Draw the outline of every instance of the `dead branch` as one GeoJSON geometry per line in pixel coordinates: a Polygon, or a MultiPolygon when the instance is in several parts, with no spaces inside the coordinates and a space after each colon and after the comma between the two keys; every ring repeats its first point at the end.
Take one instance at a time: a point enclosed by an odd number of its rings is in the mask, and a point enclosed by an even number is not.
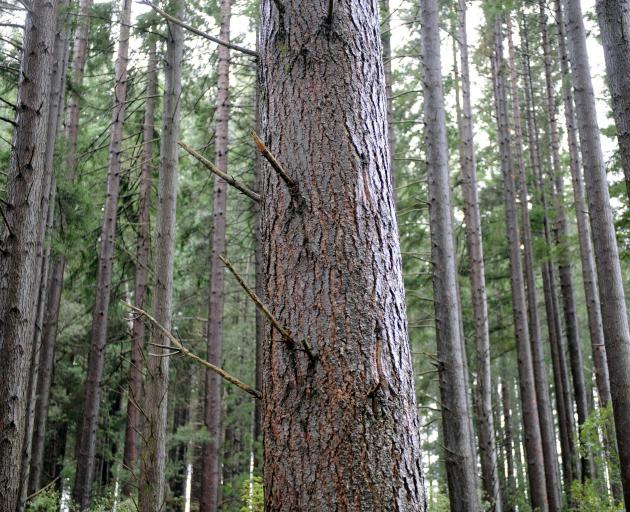
{"type": "Polygon", "coordinates": [[[154,318],[149,313],[126,302],[122,301],[124,305],[147,319],[151,324],[165,335],[169,340],[182,354],[199,363],[217,374],[227,381],[231,383],[258,399],[262,398],[261,392],[244,383],[223,369],[218,367],[196,355],[183,346],[177,338],[154,318]]]}
{"type": "Polygon", "coordinates": [[[205,38],[215,43],[225,46],[229,48],[249,55],[257,59],[259,54],[256,51],[237,45],[213,36],[202,31],[172,16],[154,4],[147,0],[144,0],[140,2],[151,7],[155,11],[168,21],[172,22],[197,35],[205,38]]]}
{"type": "Polygon", "coordinates": [[[261,196],[233,177],[225,173],[219,169],[210,161],[205,158],[189,146],[181,141],[177,141],[179,145],[209,170],[243,193],[255,201],[260,203],[261,196]]]}
{"type": "Polygon", "coordinates": [[[271,165],[275,171],[276,171],[286,184],[292,193],[297,193],[297,185],[296,181],[291,178],[286,172],[277,160],[271,153],[257,134],[253,130],[252,135],[259,151],[271,165]]]}

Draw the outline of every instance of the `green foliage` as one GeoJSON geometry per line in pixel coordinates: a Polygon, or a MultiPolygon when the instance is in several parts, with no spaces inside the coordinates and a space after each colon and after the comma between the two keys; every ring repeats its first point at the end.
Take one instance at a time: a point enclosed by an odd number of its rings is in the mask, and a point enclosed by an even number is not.
{"type": "Polygon", "coordinates": [[[241,495],[242,505],[239,512],[263,512],[264,508],[264,494],[262,478],[258,476],[254,476],[252,480],[247,479],[242,482],[241,489],[241,495]]]}
{"type": "Polygon", "coordinates": [[[59,508],[59,500],[60,498],[59,493],[53,486],[41,492],[26,504],[26,512],[57,512],[59,508]]]}

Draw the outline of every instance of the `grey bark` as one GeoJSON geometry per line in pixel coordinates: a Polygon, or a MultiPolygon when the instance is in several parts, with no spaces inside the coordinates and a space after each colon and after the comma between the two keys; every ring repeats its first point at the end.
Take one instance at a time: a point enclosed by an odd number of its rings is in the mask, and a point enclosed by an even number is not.
{"type": "MultiPolygon", "coordinates": [[[[173,283],[176,228],[176,209],[178,170],[178,142],[180,130],[181,75],[184,43],[182,27],[169,22],[166,56],[164,64],[164,89],[162,122],[160,146],[160,164],[158,190],[155,247],[155,267],[153,275],[152,298],[153,318],[169,332],[171,328],[173,283]]],[[[167,455],[166,451],[169,357],[165,357],[169,350],[154,345],[148,358],[144,394],[144,410],[146,415],[143,431],[138,505],[140,512],[157,512],[166,510],[165,493],[166,478],[165,473],[167,455]]],[[[180,20],[184,14],[184,2],[180,0],[170,0],[169,10],[180,20]]],[[[164,347],[171,343],[163,333],[154,330],[150,333],[152,343],[164,347]]]]}
{"type": "Polygon", "coordinates": [[[501,391],[501,405],[503,417],[503,429],[504,433],[503,440],[503,447],[505,455],[506,467],[506,479],[504,493],[502,494],[503,502],[503,508],[507,511],[512,512],[514,509],[512,502],[513,497],[516,491],[514,455],[511,403],[510,396],[510,386],[505,383],[507,377],[503,376],[500,387],[501,391]]]}
{"type": "Polygon", "coordinates": [[[260,63],[262,133],[265,143],[298,185],[292,191],[267,164],[262,178],[261,234],[265,275],[264,291],[271,311],[296,341],[307,339],[318,355],[315,360],[268,328],[263,351],[263,407],[265,503],[269,512],[298,510],[381,511],[425,511],[426,505],[420,461],[419,427],[407,331],[399,244],[390,176],[385,92],[376,0],[334,3],[331,18],[327,14],[327,3],[286,0],[280,4],[268,0],[261,2],[260,63]]]}
{"type": "MultiPolygon", "coordinates": [[[[224,290],[225,267],[218,257],[224,255],[226,246],[226,213],[227,185],[223,179],[215,175],[213,201],[213,222],[211,254],[211,267],[209,285],[209,321],[207,341],[208,361],[217,366],[222,366],[224,290]]],[[[215,512],[219,504],[219,493],[221,482],[222,388],[221,378],[215,373],[207,370],[205,384],[204,421],[211,439],[203,445],[202,488],[200,504],[200,512],[215,512]]],[[[227,172],[229,139],[228,132],[230,111],[229,102],[229,79],[230,49],[226,46],[218,45],[218,68],[217,99],[215,114],[216,125],[215,132],[215,164],[221,170],[227,172]]],[[[221,16],[220,39],[229,42],[230,34],[231,0],[221,0],[221,16]]]]}
{"type": "Polygon", "coordinates": [[[505,213],[509,256],[514,325],[518,358],[519,382],[525,447],[531,502],[533,508],[537,507],[542,511],[550,510],[546,485],[545,468],[531,347],[527,321],[527,310],[523,277],[523,267],[520,250],[521,238],[517,218],[515,175],[510,136],[502,52],[503,48],[501,29],[501,24],[497,19],[494,29],[494,51],[492,66],[499,137],[505,202],[505,213]]]}
{"type": "MultiPolygon", "coordinates": [[[[156,43],[154,38],[149,35],[148,48],[148,59],[146,75],[147,84],[143,131],[142,161],[138,200],[139,208],[137,234],[134,303],[137,308],[146,310],[150,255],[150,211],[151,177],[154,168],[153,159],[153,142],[155,135],[155,114],[157,83],[157,72],[156,43]]],[[[145,338],[145,325],[143,319],[137,314],[133,320],[131,335],[132,341],[128,386],[127,414],[123,466],[128,471],[133,472],[138,456],[138,434],[141,428],[141,416],[139,406],[142,395],[142,370],[144,366],[143,349],[145,338]]],[[[131,492],[131,485],[126,485],[122,492],[128,496],[131,492]]]]}
{"type": "Polygon", "coordinates": [[[457,268],[452,221],[452,202],[449,175],[445,111],[441,72],[440,39],[438,19],[438,6],[436,0],[423,0],[421,4],[421,36],[424,94],[424,118],[427,159],[429,206],[432,255],[434,301],[436,320],[436,336],[442,417],[443,441],[451,511],[473,511],[481,509],[477,491],[478,486],[473,434],[469,420],[473,412],[469,409],[468,392],[468,371],[463,351],[461,316],[457,282],[457,268]]]}
{"type": "Polygon", "coordinates": [[[131,0],[121,0],[119,40],[115,72],[114,98],[107,180],[107,188],[101,232],[95,303],[93,313],[87,373],[81,423],[76,448],[77,465],[72,496],[81,512],[89,507],[91,490],[95,465],[96,437],[100,407],[101,393],[101,384],[107,339],[107,327],[110,299],[117,216],[117,206],[120,182],[121,166],[121,145],[126,103],[128,55],[129,43],[131,0]]]}
{"type": "Polygon", "coordinates": [[[457,38],[461,71],[461,111],[458,120],[461,141],[459,149],[460,153],[461,180],[464,203],[464,216],[469,266],[469,275],[474,315],[475,329],[477,385],[475,402],[477,417],[478,438],[482,475],[482,482],[485,502],[496,512],[503,511],[503,502],[498,477],[497,456],[492,409],[492,387],[489,332],[483,246],[476,172],[476,164],[474,147],[467,32],[466,23],[466,1],[459,0],[457,6],[457,38]]]}
{"type": "Polygon", "coordinates": [[[47,134],[51,86],[50,76],[53,64],[55,25],[57,14],[57,1],[34,0],[26,5],[22,59],[20,69],[13,146],[6,182],[5,203],[1,208],[2,224],[0,232],[0,350],[3,355],[0,359],[0,471],[0,512],[15,512],[19,497],[21,452],[23,447],[28,397],[28,379],[31,362],[38,289],[40,277],[38,255],[43,241],[41,235],[41,205],[47,179],[45,163],[46,144],[42,144],[47,134]]]}
{"type": "Polygon", "coordinates": [[[609,90],[610,90],[613,115],[616,125],[621,165],[624,173],[628,198],[630,201],[630,60],[628,56],[630,52],[630,0],[597,0],[596,7],[604,52],[609,90]]]}
{"type": "Polygon", "coordinates": [[[605,167],[602,154],[600,136],[596,113],[595,101],[591,79],[582,14],[579,0],[563,0],[566,12],[568,43],[582,156],[599,285],[600,301],[608,363],[612,401],[620,463],[620,469],[626,507],[630,507],[630,417],[627,413],[630,409],[630,336],[624,290],[605,167]]]}

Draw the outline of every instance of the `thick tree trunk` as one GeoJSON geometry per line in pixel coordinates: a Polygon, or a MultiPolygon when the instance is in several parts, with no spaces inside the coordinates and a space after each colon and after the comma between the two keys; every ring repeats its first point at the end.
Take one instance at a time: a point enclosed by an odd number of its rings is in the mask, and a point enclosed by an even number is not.
{"type": "Polygon", "coordinates": [[[390,152],[390,172],[395,196],[396,192],[395,186],[396,182],[395,175],[395,132],[394,119],[393,96],[392,52],[391,43],[391,17],[390,4],[389,0],[379,0],[381,39],[383,58],[383,64],[387,105],[388,141],[390,152]]]}
{"type": "Polygon", "coordinates": [[[473,412],[469,410],[468,393],[468,372],[463,351],[461,324],[461,311],[458,294],[456,258],[452,221],[452,206],[448,162],[448,148],[443,90],[442,85],[438,9],[437,0],[423,0],[421,6],[422,59],[424,72],[424,103],[425,137],[427,149],[428,189],[432,255],[434,299],[436,322],[437,355],[439,360],[439,378],[442,409],[442,426],[450,504],[453,511],[470,511],[481,510],[477,492],[478,486],[473,434],[469,420],[473,412]]]}
{"type": "Polygon", "coordinates": [[[95,304],[93,314],[87,374],[81,422],[76,450],[77,465],[73,493],[73,499],[81,511],[85,510],[89,507],[95,460],[96,440],[101,397],[101,384],[107,338],[107,327],[111,288],[112,274],[121,168],[121,145],[126,102],[128,54],[129,42],[131,0],[121,0],[119,41],[115,72],[114,99],[107,180],[107,191],[101,233],[95,304]]]}
{"type": "MultiPolygon", "coordinates": [[[[226,213],[227,185],[223,179],[215,175],[213,203],[213,224],[211,254],[211,270],[209,286],[209,321],[207,339],[208,361],[217,366],[222,366],[224,290],[224,282],[225,268],[219,257],[225,254],[226,240],[226,213]]],[[[221,378],[215,373],[207,370],[206,375],[206,393],[204,407],[204,421],[211,439],[203,446],[202,483],[202,491],[200,505],[200,512],[215,512],[219,505],[219,490],[221,483],[222,391],[221,378]]],[[[228,128],[230,112],[229,99],[229,79],[230,49],[220,44],[218,48],[218,72],[215,141],[215,164],[221,171],[227,172],[229,142],[228,135],[228,128]]],[[[231,0],[221,0],[221,19],[220,38],[225,41],[230,41],[231,0]]]]}
{"type": "Polygon", "coordinates": [[[366,511],[425,511],[426,505],[420,461],[419,424],[407,332],[399,245],[390,175],[385,92],[376,1],[360,0],[350,3],[285,1],[280,4],[269,0],[261,2],[260,63],[262,132],[266,143],[296,185],[290,188],[269,166],[264,167],[261,225],[266,294],[270,309],[298,343],[306,339],[318,354],[313,360],[297,344],[286,341],[268,328],[263,357],[265,503],[267,511],[313,510],[366,511]]]}
{"type": "MultiPolygon", "coordinates": [[[[147,82],[143,132],[143,149],[139,193],[138,231],[137,235],[135,281],[134,304],[137,308],[145,310],[147,302],[147,288],[149,272],[150,248],[150,210],[151,176],[153,169],[153,147],[157,83],[156,56],[156,43],[154,38],[149,35],[148,61],[146,75],[147,82]]],[[[145,326],[144,319],[137,315],[133,318],[132,331],[132,345],[128,387],[127,416],[123,464],[123,468],[133,472],[138,455],[138,434],[141,428],[141,418],[138,406],[141,402],[142,389],[143,349],[145,338],[145,326]]],[[[133,488],[128,482],[123,489],[123,494],[130,495],[133,488]]]]}
{"type": "Polygon", "coordinates": [[[568,22],[569,49],[580,139],[593,240],[597,268],[602,316],[609,370],[611,392],[620,462],[620,468],[626,506],[630,508],[630,414],[630,336],[624,290],[605,167],[602,154],[600,137],[586,44],[586,38],[579,0],[564,0],[568,22]]]}
{"type": "MultiPolygon", "coordinates": [[[[554,229],[555,241],[559,254],[558,269],[571,368],[572,380],[578,420],[579,429],[581,429],[589,414],[588,397],[583,370],[584,365],[578,329],[578,323],[569,255],[567,222],[564,207],[564,195],[563,172],[560,161],[560,157],[557,122],[557,113],[551,65],[551,52],[547,29],[546,6],[542,0],[539,4],[540,14],[540,27],[543,43],[543,55],[546,85],[547,113],[549,121],[549,134],[551,142],[552,166],[552,182],[550,187],[556,216],[554,229]]],[[[581,459],[582,478],[586,478],[592,475],[591,458],[587,456],[581,459]]]]}
{"type": "Polygon", "coordinates": [[[550,402],[548,377],[540,331],[534,262],[531,224],[529,212],[529,198],[525,162],[523,152],[522,124],[518,83],[516,70],[511,21],[509,16],[507,20],[508,36],[508,53],[510,73],[511,95],[514,129],[514,153],[518,168],[518,175],[517,179],[521,212],[522,240],[524,251],[524,264],[530,340],[533,360],[533,366],[545,468],[546,483],[550,511],[561,511],[560,485],[553,417],[550,402]]]}
{"type": "Polygon", "coordinates": [[[520,251],[521,238],[518,227],[514,170],[511,147],[504,74],[503,67],[501,23],[495,22],[494,32],[495,44],[495,52],[492,63],[498,126],[505,197],[505,212],[509,255],[514,324],[518,357],[519,383],[521,399],[522,417],[529,483],[532,507],[545,511],[549,510],[549,505],[546,485],[545,468],[530,339],[528,328],[525,292],[523,280],[523,268],[520,251]]]}
{"type": "Polygon", "coordinates": [[[40,228],[42,221],[41,204],[48,178],[45,165],[46,145],[41,142],[46,140],[49,113],[57,1],[34,0],[28,4],[25,22],[22,59],[20,68],[13,148],[8,172],[0,233],[0,348],[3,355],[0,359],[0,471],[0,512],[15,512],[19,497],[21,452],[23,447],[28,397],[28,379],[31,362],[38,290],[40,276],[38,254],[43,241],[40,228]]]}
{"type": "Polygon", "coordinates": [[[611,96],[612,109],[616,127],[619,146],[621,164],[625,177],[628,198],[630,199],[630,79],[630,61],[628,57],[630,53],[630,0],[597,0],[596,5],[605,58],[608,83],[611,96]]]}
{"type": "MultiPolygon", "coordinates": [[[[180,132],[181,74],[184,41],[182,26],[169,23],[166,53],[162,124],[160,146],[160,165],[158,189],[155,247],[155,263],[152,292],[153,318],[170,332],[172,317],[173,268],[174,264],[176,228],[176,207],[178,172],[178,142],[180,132]]],[[[150,338],[154,344],[152,351],[155,355],[148,356],[145,389],[144,409],[146,416],[144,423],[138,503],[140,512],[157,512],[166,510],[165,497],[166,478],[165,473],[167,455],[166,448],[169,363],[168,348],[160,348],[170,345],[168,338],[159,332],[153,331],[150,338]]],[[[180,20],[184,14],[184,2],[180,0],[170,0],[169,11],[180,20]]]]}
{"type": "Polygon", "coordinates": [[[460,159],[462,190],[464,202],[464,217],[468,255],[469,271],[475,328],[477,385],[476,394],[476,406],[478,437],[484,495],[484,500],[494,512],[503,512],[503,503],[499,485],[492,405],[492,387],[489,331],[483,249],[473,136],[473,125],[471,101],[469,62],[466,22],[466,0],[458,0],[457,9],[457,38],[460,57],[462,100],[461,114],[458,118],[461,142],[460,147],[460,159]]]}

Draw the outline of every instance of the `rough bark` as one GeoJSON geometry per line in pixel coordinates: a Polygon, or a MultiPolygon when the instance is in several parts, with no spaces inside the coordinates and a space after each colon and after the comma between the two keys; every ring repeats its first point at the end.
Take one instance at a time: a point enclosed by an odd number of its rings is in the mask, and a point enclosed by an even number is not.
{"type": "Polygon", "coordinates": [[[46,145],[40,142],[46,140],[49,113],[54,42],[57,11],[57,1],[34,0],[28,3],[24,27],[23,51],[20,69],[13,146],[6,182],[5,203],[1,208],[2,224],[0,232],[0,349],[3,355],[0,359],[0,471],[0,511],[15,512],[19,496],[21,451],[23,446],[28,397],[28,381],[32,352],[38,288],[40,278],[38,256],[43,241],[41,235],[41,205],[47,178],[45,164],[46,145]]]}
{"type": "Polygon", "coordinates": [[[76,450],[77,466],[72,496],[80,510],[86,510],[89,506],[95,463],[96,438],[101,398],[101,384],[107,338],[107,325],[110,300],[112,274],[121,168],[121,145],[126,103],[127,79],[131,0],[121,0],[119,41],[115,69],[114,99],[109,152],[109,161],[107,177],[107,188],[101,232],[95,303],[93,312],[87,373],[81,423],[76,450]]]}
{"type": "Polygon", "coordinates": [[[379,0],[381,39],[383,58],[383,64],[387,105],[388,141],[390,152],[390,170],[394,195],[396,190],[395,167],[395,135],[394,118],[393,95],[392,53],[391,42],[391,14],[389,0],[379,0]]]}
{"type": "MultiPolygon", "coordinates": [[[[573,283],[569,255],[567,220],[564,207],[564,195],[563,170],[561,165],[557,121],[557,111],[551,65],[551,53],[547,27],[546,7],[543,1],[539,2],[540,26],[543,44],[543,56],[546,86],[547,114],[549,122],[549,135],[551,143],[552,168],[550,189],[555,212],[554,235],[554,242],[558,249],[558,270],[564,315],[574,395],[578,419],[579,430],[581,429],[589,414],[588,395],[584,378],[583,368],[584,364],[579,334],[573,283]]],[[[582,477],[587,479],[593,472],[591,465],[592,461],[590,457],[583,457],[581,461],[582,477]]]]}
{"type": "Polygon", "coordinates": [[[469,409],[468,396],[468,371],[462,349],[461,312],[457,283],[457,270],[452,221],[452,201],[450,187],[445,112],[441,70],[440,44],[437,0],[423,0],[421,7],[421,36],[424,94],[424,117],[427,158],[429,209],[432,255],[434,301],[436,320],[436,337],[442,417],[443,441],[451,511],[469,511],[480,510],[477,492],[476,455],[472,449],[474,441],[469,419],[472,413],[469,409]]]}
{"type": "MultiPolygon", "coordinates": [[[[137,230],[134,305],[140,309],[146,310],[150,255],[150,206],[151,176],[153,169],[153,140],[155,136],[155,112],[157,84],[156,55],[156,43],[154,38],[150,37],[148,43],[148,59],[146,75],[147,84],[143,131],[142,161],[138,200],[139,207],[137,230]]],[[[145,322],[137,314],[133,319],[131,334],[132,342],[128,386],[127,416],[123,462],[123,468],[133,472],[138,455],[138,434],[141,428],[141,415],[138,406],[141,402],[142,390],[142,372],[144,359],[142,354],[145,338],[145,322]]],[[[123,489],[124,495],[130,495],[132,488],[128,483],[123,489]]]]}
{"type": "MultiPolygon", "coordinates": [[[[176,229],[176,207],[178,172],[178,142],[180,129],[181,75],[184,42],[182,26],[169,23],[166,56],[164,64],[164,89],[162,122],[160,146],[160,164],[158,190],[155,247],[155,264],[152,289],[152,304],[153,318],[169,332],[171,328],[173,279],[176,229]]],[[[138,503],[140,512],[156,512],[166,510],[165,493],[166,442],[167,428],[169,357],[165,356],[169,351],[170,340],[163,334],[153,329],[151,336],[153,355],[148,355],[144,395],[144,409],[146,416],[144,423],[138,503]]],[[[169,10],[180,20],[184,14],[184,4],[182,0],[170,0],[169,10]]]]}
{"type": "MultiPolygon", "coordinates": [[[[209,285],[209,322],[207,338],[208,361],[217,366],[222,366],[224,287],[225,267],[218,257],[225,254],[226,240],[226,213],[227,185],[223,179],[215,175],[213,201],[213,222],[211,254],[211,267],[209,285]]],[[[218,508],[221,476],[222,394],[222,379],[215,373],[208,370],[206,374],[206,390],[204,406],[204,422],[211,439],[203,445],[202,484],[202,491],[200,503],[200,512],[214,512],[218,508]]],[[[221,171],[227,172],[228,156],[228,128],[230,112],[229,101],[229,72],[230,48],[219,44],[218,51],[218,69],[215,140],[215,164],[221,171]]],[[[220,39],[229,42],[230,34],[231,0],[221,0],[221,16],[220,39]]]]}
{"type": "Polygon", "coordinates": [[[625,178],[627,194],[630,201],[630,79],[630,60],[628,56],[630,52],[630,0],[597,0],[596,6],[605,59],[607,79],[611,97],[612,109],[616,127],[621,165],[625,178]]]}
{"type": "Polygon", "coordinates": [[[526,169],[523,151],[522,123],[519,92],[515,60],[511,21],[509,16],[507,20],[508,38],[508,56],[510,72],[511,98],[513,118],[514,157],[518,167],[517,179],[521,213],[522,241],[523,246],[529,333],[533,360],[533,366],[545,468],[545,473],[550,512],[562,510],[555,433],[549,393],[549,386],[543,346],[540,331],[534,262],[531,222],[529,212],[529,198],[526,169]]]}
{"type": "MultiPolygon", "coordinates": [[[[38,383],[38,399],[36,407],[36,420],[31,467],[33,486],[38,487],[40,482],[43,463],[48,406],[53,368],[58,319],[65,265],[65,256],[61,254],[55,256],[51,262],[50,274],[51,278],[44,315],[40,363],[40,375],[38,383]]],[[[79,89],[81,85],[87,54],[87,42],[89,27],[89,19],[88,15],[92,5],[92,0],[81,0],[73,47],[73,55],[68,102],[66,110],[65,142],[67,148],[64,161],[65,179],[71,183],[74,179],[76,162],[80,105],[79,89]]],[[[63,218],[63,211],[58,215],[63,218]]]]}
{"type": "Polygon", "coordinates": [[[509,257],[514,326],[518,359],[519,383],[525,448],[531,501],[533,509],[537,507],[542,511],[550,510],[546,486],[545,468],[531,347],[527,321],[527,310],[523,277],[523,267],[520,250],[521,238],[517,218],[515,179],[515,171],[512,155],[502,54],[503,48],[500,22],[495,21],[494,34],[495,46],[492,64],[502,169],[505,205],[505,212],[509,257]]]}
{"type": "Polygon", "coordinates": [[[609,371],[611,394],[619,454],[621,476],[626,507],[630,507],[630,417],[627,413],[630,408],[630,335],[620,263],[604,163],[587,51],[583,19],[579,0],[564,0],[574,93],[586,187],[599,285],[600,301],[609,371]]]}
{"type": "Polygon", "coordinates": [[[466,0],[458,0],[457,9],[457,36],[460,59],[462,100],[461,114],[458,118],[460,137],[460,160],[462,191],[464,202],[464,217],[469,267],[469,275],[475,327],[476,361],[477,385],[475,402],[476,406],[478,438],[482,475],[482,482],[485,502],[496,512],[503,511],[503,504],[499,485],[492,405],[492,387],[489,330],[481,222],[477,184],[475,154],[474,149],[468,49],[466,22],[466,0]]]}
{"type": "Polygon", "coordinates": [[[390,175],[387,136],[386,103],[376,0],[361,0],[351,3],[332,3],[332,16],[327,16],[327,3],[286,0],[281,4],[268,0],[261,3],[260,57],[261,121],[264,141],[298,185],[291,191],[270,166],[265,166],[262,182],[261,231],[265,277],[264,289],[269,308],[296,341],[307,340],[318,354],[314,361],[294,343],[283,342],[279,334],[267,328],[263,359],[265,505],[268,511],[312,510],[367,511],[425,511],[426,505],[420,461],[419,427],[407,331],[399,245],[390,175]]]}

